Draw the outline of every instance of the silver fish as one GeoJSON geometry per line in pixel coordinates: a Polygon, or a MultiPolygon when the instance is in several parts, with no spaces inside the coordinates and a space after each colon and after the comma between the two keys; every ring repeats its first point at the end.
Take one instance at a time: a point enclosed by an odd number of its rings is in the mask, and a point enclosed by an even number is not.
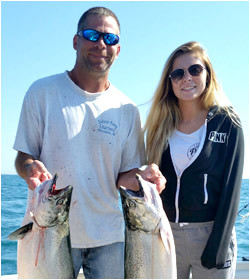
{"type": "Polygon", "coordinates": [[[57,174],[52,180],[48,180],[40,185],[32,192],[32,196],[29,201],[25,217],[23,223],[25,225],[18,229],[9,235],[9,239],[14,240],[18,240],[17,269],[19,278],[44,278],[49,279],[74,278],[69,232],[69,228],[68,217],[71,197],[73,186],[68,186],[62,189],[56,190],[56,184],[57,174]]]}
{"type": "Polygon", "coordinates": [[[136,279],[136,278],[147,279],[159,279],[168,278],[177,279],[176,258],[174,240],[169,222],[163,209],[162,202],[160,197],[154,185],[142,179],[141,175],[137,175],[137,179],[139,183],[140,190],[136,192],[126,189],[122,187],[119,189],[121,194],[122,204],[126,226],[125,243],[125,278],[136,279]]]}

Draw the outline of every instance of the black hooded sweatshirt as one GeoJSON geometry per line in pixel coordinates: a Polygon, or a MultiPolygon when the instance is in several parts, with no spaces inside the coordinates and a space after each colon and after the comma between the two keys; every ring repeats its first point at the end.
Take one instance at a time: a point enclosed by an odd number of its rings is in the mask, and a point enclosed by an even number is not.
{"type": "Polygon", "coordinates": [[[240,196],[240,192],[242,177],[244,154],[244,141],[242,128],[235,124],[224,110],[219,110],[216,105],[209,110],[207,117],[207,128],[205,141],[202,150],[194,162],[189,167],[185,169],[180,178],[177,177],[170,154],[170,147],[168,145],[162,156],[160,167],[161,171],[167,180],[167,185],[161,195],[165,212],[171,222],[191,222],[189,223],[214,221],[213,229],[210,235],[205,248],[201,257],[201,262],[204,267],[211,268],[223,268],[228,266],[227,254],[230,243],[233,228],[237,214],[240,196]],[[177,197],[178,203],[178,209],[176,209],[175,201],[177,197]],[[178,210],[178,217],[176,214],[178,210]]]}

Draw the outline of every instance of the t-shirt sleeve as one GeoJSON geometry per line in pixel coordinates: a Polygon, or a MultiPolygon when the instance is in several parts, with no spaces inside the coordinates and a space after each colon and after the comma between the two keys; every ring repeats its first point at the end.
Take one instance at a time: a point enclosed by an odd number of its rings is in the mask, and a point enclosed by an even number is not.
{"type": "Polygon", "coordinates": [[[39,107],[38,109],[39,100],[37,98],[35,89],[31,86],[24,98],[19,121],[18,127],[14,144],[13,148],[18,151],[26,153],[33,156],[34,158],[38,159],[41,151],[41,124],[39,114],[39,107]]]}

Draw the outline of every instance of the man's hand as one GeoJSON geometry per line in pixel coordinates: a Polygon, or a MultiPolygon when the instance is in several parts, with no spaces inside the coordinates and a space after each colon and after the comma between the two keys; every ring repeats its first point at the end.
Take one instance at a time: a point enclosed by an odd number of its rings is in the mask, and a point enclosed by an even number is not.
{"type": "Polygon", "coordinates": [[[49,179],[52,179],[52,176],[48,171],[42,162],[38,160],[34,160],[33,162],[25,165],[26,171],[26,177],[24,178],[27,183],[29,188],[33,191],[36,187],[37,186],[43,182],[49,179]]]}
{"type": "Polygon", "coordinates": [[[166,180],[159,169],[159,168],[156,164],[152,164],[150,165],[144,166],[138,169],[133,169],[127,172],[121,173],[119,174],[117,182],[117,187],[123,186],[124,187],[135,191],[139,191],[139,187],[138,182],[135,175],[137,173],[141,175],[143,179],[148,181],[156,185],[157,190],[160,194],[164,189],[166,184],[166,180]]]}
{"type": "Polygon", "coordinates": [[[157,165],[153,163],[149,165],[141,167],[138,172],[142,177],[143,179],[148,181],[156,185],[157,191],[160,193],[165,189],[166,183],[167,182],[165,177],[164,177],[159,169],[158,165],[157,165]]]}
{"type": "Polygon", "coordinates": [[[52,176],[41,161],[34,159],[32,156],[22,152],[18,152],[15,163],[16,169],[18,174],[25,180],[28,185],[29,189],[33,190],[40,184],[46,180],[51,179],[52,179],[52,176]]]}

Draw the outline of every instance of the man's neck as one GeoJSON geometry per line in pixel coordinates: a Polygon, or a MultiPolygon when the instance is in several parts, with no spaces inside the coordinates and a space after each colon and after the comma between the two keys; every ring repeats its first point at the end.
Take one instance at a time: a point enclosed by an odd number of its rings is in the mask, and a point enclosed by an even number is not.
{"type": "Polygon", "coordinates": [[[108,88],[110,84],[108,80],[108,73],[102,76],[92,75],[90,73],[86,73],[77,69],[74,68],[70,71],[68,71],[69,76],[74,83],[82,89],[90,93],[102,92],[108,89],[108,88]]]}

